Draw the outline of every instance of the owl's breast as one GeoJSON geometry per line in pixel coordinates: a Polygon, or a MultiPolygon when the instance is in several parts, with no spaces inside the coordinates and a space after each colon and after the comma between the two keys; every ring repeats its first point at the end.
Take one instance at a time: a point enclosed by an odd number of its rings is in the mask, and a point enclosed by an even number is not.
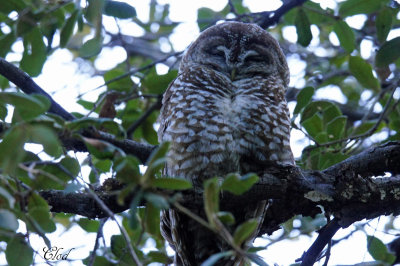
{"type": "Polygon", "coordinates": [[[187,82],[184,75],[169,88],[170,99],[162,111],[163,117],[161,126],[160,141],[171,141],[167,165],[167,174],[189,178],[201,184],[202,180],[216,176],[223,176],[232,172],[238,172],[242,173],[259,170],[256,168],[252,168],[251,165],[260,165],[279,160],[292,159],[290,149],[287,151],[289,132],[289,122],[285,102],[282,107],[272,99],[273,93],[269,96],[261,91],[255,86],[248,89],[244,86],[239,87],[224,78],[217,80],[213,77],[213,73],[207,73],[207,82],[201,83],[202,75],[190,76],[191,82],[187,82]]]}

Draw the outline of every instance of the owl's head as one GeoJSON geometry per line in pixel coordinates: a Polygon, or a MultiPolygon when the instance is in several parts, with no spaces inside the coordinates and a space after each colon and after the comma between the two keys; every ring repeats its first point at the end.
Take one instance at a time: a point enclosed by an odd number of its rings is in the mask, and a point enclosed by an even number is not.
{"type": "Polygon", "coordinates": [[[277,41],[268,33],[256,24],[243,23],[239,22],[225,22],[206,29],[191,45],[186,52],[181,62],[180,69],[184,70],[188,67],[195,65],[199,65],[208,67],[225,75],[234,80],[238,80],[260,76],[266,78],[271,76],[275,76],[282,79],[284,85],[287,86],[289,79],[289,71],[285,57],[277,41]]]}

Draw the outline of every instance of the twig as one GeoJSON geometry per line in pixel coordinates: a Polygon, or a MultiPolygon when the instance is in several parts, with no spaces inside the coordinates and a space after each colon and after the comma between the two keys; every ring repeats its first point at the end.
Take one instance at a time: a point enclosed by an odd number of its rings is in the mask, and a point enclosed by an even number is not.
{"type": "Polygon", "coordinates": [[[182,55],[183,51],[180,52],[177,52],[170,54],[163,58],[159,60],[157,60],[147,65],[140,68],[134,69],[130,71],[112,79],[93,89],[94,90],[96,90],[109,84],[113,82],[117,81],[126,77],[151,68],[156,65],[156,64],[161,63],[167,60],[171,57],[182,55]]]}
{"type": "Polygon", "coordinates": [[[293,0],[291,1],[286,3],[281,6],[281,7],[274,11],[268,11],[257,13],[244,14],[240,15],[236,18],[233,20],[247,20],[250,18],[252,18],[256,24],[265,29],[279,22],[279,19],[285,14],[293,8],[301,5],[307,1],[308,0],[293,0]]]}
{"type": "Polygon", "coordinates": [[[107,218],[104,218],[100,220],[100,225],[97,233],[96,236],[95,244],[89,260],[88,266],[93,266],[93,265],[95,261],[96,256],[96,252],[99,246],[99,241],[102,236],[103,238],[103,229],[104,225],[107,220],[107,218]]]}
{"type": "Polygon", "coordinates": [[[162,94],[135,94],[137,95],[133,95],[120,99],[119,99],[115,101],[116,104],[120,104],[124,102],[126,102],[130,100],[141,98],[159,98],[163,96],[162,94]]]}
{"type": "Polygon", "coordinates": [[[330,258],[331,253],[332,241],[333,240],[330,240],[327,245],[327,249],[325,255],[325,260],[323,266],[327,266],[330,258]]]}
{"type": "Polygon", "coordinates": [[[197,222],[206,228],[213,232],[215,232],[215,229],[209,225],[206,221],[191,211],[179,203],[174,201],[173,206],[181,212],[185,214],[189,217],[197,222]]]}
{"type": "Polygon", "coordinates": [[[350,142],[350,141],[368,137],[372,135],[378,128],[380,124],[385,117],[388,109],[393,99],[393,96],[397,88],[400,84],[400,79],[398,79],[392,86],[391,93],[390,97],[380,115],[377,121],[372,128],[371,128],[367,131],[361,134],[350,136],[346,138],[336,140],[328,142],[322,143],[321,144],[315,141],[316,147],[324,147],[329,146],[340,143],[346,142],[350,142]]]}
{"type": "Polygon", "coordinates": [[[236,15],[239,15],[232,1],[233,0],[229,0],[228,2],[230,9],[231,12],[236,15]]]}
{"type": "Polygon", "coordinates": [[[116,223],[120,230],[123,236],[127,246],[130,254],[133,260],[136,264],[137,266],[141,266],[143,265],[140,261],[132,246],[132,244],[129,235],[123,226],[121,226],[119,222],[116,219],[114,214],[107,206],[98,196],[97,194],[90,189],[85,188],[85,191],[90,194],[90,195],[96,202],[101,208],[101,209],[105,211],[108,216],[116,223]]]}
{"type": "Polygon", "coordinates": [[[319,234],[316,240],[308,250],[309,251],[305,252],[301,258],[296,260],[296,262],[298,261],[302,261],[301,266],[308,266],[313,265],[316,261],[319,255],[323,249],[331,240],[334,235],[341,227],[339,224],[338,219],[335,218],[328,224],[323,228],[321,229],[319,234]]]}
{"type": "Polygon", "coordinates": [[[154,111],[161,108],[161,96],[146,112],[127,129],[127,135],[130,137],[132,137],[132,135],[137,128],[150,116],[153,112],[154,111]]]}

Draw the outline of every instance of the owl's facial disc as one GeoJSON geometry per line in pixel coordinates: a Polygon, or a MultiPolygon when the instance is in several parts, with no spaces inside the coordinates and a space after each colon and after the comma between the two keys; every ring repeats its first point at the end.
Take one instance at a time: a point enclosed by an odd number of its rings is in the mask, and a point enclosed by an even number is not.
{"type": "Polygon", "coordinates": [[[237,37],[232,39],[224,38],[220,36],[211,36],[202,42],[195,51],[193,57],[193,61],[219,72],[225,75],[233,81],[240,79],[250,78],[259,75],[268,75],[276,70],[276,68],[272,62],[277,59],[271,56],[271,47],[262,43],[252,43],[248,38],[245,42],[242,38],[237,37]]]}

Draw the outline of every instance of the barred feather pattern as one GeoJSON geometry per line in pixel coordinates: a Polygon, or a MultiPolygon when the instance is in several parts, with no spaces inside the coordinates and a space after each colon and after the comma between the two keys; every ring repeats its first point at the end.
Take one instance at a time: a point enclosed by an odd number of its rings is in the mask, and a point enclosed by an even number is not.
{"type": "MultiPolygon", "coordinates": [[[[223,176],[229,173],[245,174],[253,171],[260,175],[276,164],[295,164],[289,143],[290,131],[290,122],[285,95],[289,74],[286,60],[277,42],[266,32],[256,25],[236,22],[227,22],[212,27],[203,32],[185,53],[180,66],[178,76],[169,87],[163,97],[163,105],[160,116],[159,141],[169,141],[170,145],[165,170],[166,175],[186,178],[192,182],[196,189],[201,189],[203,181],[214,176],[223,176]]],[[[174,210],[167,210],[162,214],[161,232],[176,252],[175,265],[198,265],[213,254],[231,248],[215,235],[185,215],[174,210]]],[[[261,225],[264,216],[266,201],[239,210],[230,210],[236,218],[236,225],[250,218],[258,218],[261,225]]],[[[234,257],[220,261],[218,265],[243,265],[243,259],[234,257]]],[[[196,214],[204,217],[203,210],[191,210],[196,214]]],[[[255,234],[247,243],[254,240],[255,234]]]]}

